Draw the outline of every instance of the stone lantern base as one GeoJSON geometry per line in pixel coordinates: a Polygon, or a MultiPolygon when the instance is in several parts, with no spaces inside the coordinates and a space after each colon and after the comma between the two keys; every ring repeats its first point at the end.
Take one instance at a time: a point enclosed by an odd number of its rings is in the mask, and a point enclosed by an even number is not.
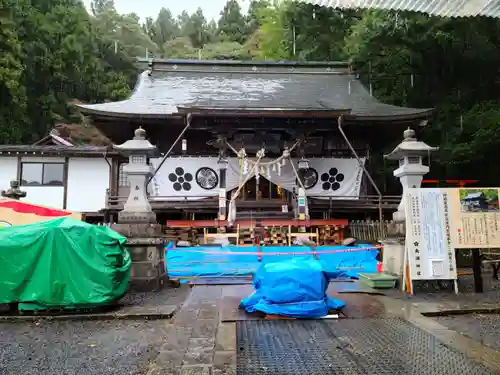
{"type": "Polygon", "coordinates": [[[152,224],[157,223],[156,216],[155,212],[139,212],[120,211],[118,214],[118,223],[128,224],[145,223],[150,223],[152,224]]]}
{"type": "Polygon", "coordinates": [[[160,224],[142,223],[115,223],[110,228],[127,237],[127,241],[126,245],[130,253],[132,259],[131,272],[131,290],[136,291],[159,291],[168,281],[168,275],[166,269],[165,252],[164,248],[165,242],[160,224]]]}

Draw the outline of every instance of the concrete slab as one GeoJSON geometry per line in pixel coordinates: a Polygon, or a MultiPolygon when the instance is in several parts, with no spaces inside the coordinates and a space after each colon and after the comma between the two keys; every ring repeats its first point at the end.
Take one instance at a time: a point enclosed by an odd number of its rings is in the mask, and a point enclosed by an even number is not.
{"type": "Polygon", "coordinates": [[[500,350],[500,314],[493,314],[478,314],[456,315],[435,317],[433,320],[449,329],[457,332],[481,344],[496,350],[500,350]]]}
{"type": "Polygon", "coordinates": [[[391,298],[385,297],[376,297],[383,303],[386,314],[393,316],[398,316],[403,318],[418,327],[433,335],[446,345],[451,347],[464,354],[468,357],[484,365],[493,371],[500,373],[500,351],[492,349],[441,324],[434,319],[424,316],[420,312],[412,303],[391,298]]]}

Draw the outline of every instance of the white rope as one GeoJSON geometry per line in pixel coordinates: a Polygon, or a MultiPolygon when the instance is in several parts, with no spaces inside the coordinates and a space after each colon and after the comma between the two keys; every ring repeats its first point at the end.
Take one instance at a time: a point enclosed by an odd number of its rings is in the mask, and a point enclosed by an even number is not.
{"type": "MultiPolygon", "coordinates": [[[[301,141],[297,140],[290,149],[286,147],[285,148],[282,155],[276,159],[271,161],[267,162],[260,163],[260,167],[267,167],[276,164],[280,163],[281,161],[290,157],[292,151],[299,145],[301,141]]],[[[251,166],[259,161],[254,161],[248,158],[247,154],[245,149],[243,148],[238,151],[226,140],[225,142],[230,150],[240,159],[246,159],[251,166]]]]}
{"type": "Polygon", "coordinates": [[[305,193],[305,189],[306,190],[300,177],[297,170],[296,169],[292,159],[290,157],[290,163],[301,188],[304,189],[304,193],[305,193]]]}
{"type": "Polygon", "coordinates": [[[257,158],[257,162],[254,164],[246,177],[243,182],[239,184],[237,191],[233,194],[230,200],[228,207],[228,224],[232,226],[236,218],[236,206],[235,201],[239,195],[243,187],[251,178],[255,172],[255,171],[258,166],[258,162],[264,157],[265,153],[263,148],[256,153],[257,158]]]}
{"type": "Polygon", "coordinates": [[[226,144],[231,151],[237,155],[240,163],[240,175],[238,188],[229,201],[228,210],[228,224],[232,226],[236,218],[236,204],[235,202],[239,195],[242,189],[246,184],[255,174],[257,178],[260,168],[266,168],[269,172],[269,168],[274,165],[278,165],[279,170],[282,162],[288,158],[291,165],[297,180],[298,180],[301,187],[305,192],[305,188],[297,171],[291,157],[291,152],[302,142],[298,139],[289,150],[286,146],[281,156],[274,160],[263,163],[261,161],[265,155],[265,151],[262,147],[256,154],[257,161],[255,161],[248,159],[246,151],[243,147],[238,151],[225,139],[226,144]],[[248,163],[251,167],[246,176],[242,183],[241,181],[244,167],[242,163],[248,163]]]}

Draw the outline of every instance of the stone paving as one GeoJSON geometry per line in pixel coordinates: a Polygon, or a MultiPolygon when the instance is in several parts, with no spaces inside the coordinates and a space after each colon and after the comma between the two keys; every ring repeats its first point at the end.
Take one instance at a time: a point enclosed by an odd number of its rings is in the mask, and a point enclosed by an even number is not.
{"type": "Polygon", "coordinates": [[[230,375],[236,373],[236,332],[234,323],[220,323],[220,316],[221,304],[223,297],[223,286],[198,286],[193,288],[190,295],[184,304],[167,327],[167,339],[159,349],[159,354],[149,370],[148,375],[230,375]]]}
{"type": "MultiPolygon", "coordinates": [[[[236,321],[250,318],[236,309],[242,297],[249,295],[253,290],[252,285],[228,285],[222,286],[193,286],[190,296],[167,325],[166,339],[159,349],[159,354],[150,366],[148,375],[236,375],[236,321]]],[[[433,334],[454,348],[500,372],[500,353],[458,333],[450,328],[422,315],[417,304],[410,301],[385,296],[369,295],[356,291],[356,284],[331,283],[328,295],[347,301],[346,314],[349,318],[400,316],[421,328],[433,334]],[[344,293],[352,288],[353,293],[344,293]]],[[[443,309],[447,306],[433,301],[426,305],[427,310],[436,309],[443,309]]]]}

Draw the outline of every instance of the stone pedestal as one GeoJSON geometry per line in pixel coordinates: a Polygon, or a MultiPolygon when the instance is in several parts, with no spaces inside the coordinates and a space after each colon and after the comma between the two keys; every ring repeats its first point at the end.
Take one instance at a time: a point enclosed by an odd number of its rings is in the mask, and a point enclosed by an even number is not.
{"type": "Polygon", "coordinates": [[[147,190],[148,182],[151,176],[151,168],[147,161],[149,157],[153,155],[156,149],[146,138],[146,132],[140,128],[135,131],[134,138],[120,145],[116,145],[113,147],[123,155],[129,157],[129,163],[123,168],[130,186],[130,193],[122,211],[118,213],[118,224],[113,224],[111,228],[128,238],[127,246],[132,258],[131,275],[131,289],[139,291],[158,291],[169,278],[166,271],[164,245],[165,241],[162,231],[162,226],[156,222],[156,215],[152,210],[148,199],[147,190]]]}
{"type": "Polygon", "coordinates": [[[383,247],[383,261],[382,270],[387,273],[395,275],[400,277],[403,275],[404,263],[405,241],[402,239],[393,238],[389,238],[380,242],[383,247]]]}
{"type": "Polygon", "coordinates": [[[162,226],[159,224],[141,223],[120,223],[112,225],[112,229],[128,238],[126,245],[132,258],[131,273],[131,290],[138,291],[158,291],[168,282],[168,276],[166,269],[165,252],[164,247],[165,241],[162,235],[162,226]]]}

